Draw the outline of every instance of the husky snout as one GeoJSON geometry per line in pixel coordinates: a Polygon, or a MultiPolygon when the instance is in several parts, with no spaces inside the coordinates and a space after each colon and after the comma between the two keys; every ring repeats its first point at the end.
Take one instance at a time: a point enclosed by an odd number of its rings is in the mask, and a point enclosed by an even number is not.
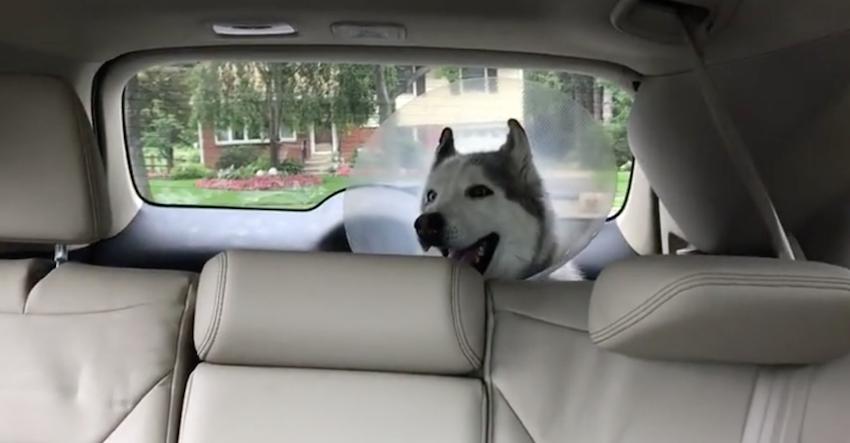
{"type": "Polygon", "coordinates": [[[444,240],[445,224],[445,219],[441,213],[431,212],[433,213],[425,213],[419,216],[414,222],[414,226],[421,245],[426,250],[432,246],[437,247],[443,246],[444,240]]]}

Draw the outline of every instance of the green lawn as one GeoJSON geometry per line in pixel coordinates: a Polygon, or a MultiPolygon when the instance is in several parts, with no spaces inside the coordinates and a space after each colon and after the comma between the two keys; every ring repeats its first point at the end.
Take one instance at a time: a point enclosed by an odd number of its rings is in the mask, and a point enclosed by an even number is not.
{"type": "Polygon", "coordinates": [[[346,187],[349,180],[345,177],[330,176],[325,178],[322,185],[307,187],[297,190],[251,191],[239,191],[200,189],[195,187],[196,180],[174,180],[154,179],[150,181],[152,199],[155,203],[175,205],[186,205],[286,209],[308,209],[315,206],[330,195],[346,187]]]}
{"type": "MultiPolygon", "coordinates": [[[[151,191],[153,201],[160,204],[233,207],[239,208],[244,207],[282,209],[309,209],[315,206],[330,195],[347,186],[349,180],[345,177],[330,176],[325,178],[321,186],[306,187],[298,190],[256,191],[238,191],[199,189],[195,187],[196,180],[176,180],[154,179],[150,180],[151,191]]],[[[630,171],[620,171],[618,175],[617,188],[612,213],[616,213],[624,202],[629,184],[630,171]]]]}
{"type": "Polygon", "coordinates": [[[624,203],[629,189],[631,171],[619,171],[617,174],[617,180],[615,196],[611,214],[617,214],[624,203]]]}

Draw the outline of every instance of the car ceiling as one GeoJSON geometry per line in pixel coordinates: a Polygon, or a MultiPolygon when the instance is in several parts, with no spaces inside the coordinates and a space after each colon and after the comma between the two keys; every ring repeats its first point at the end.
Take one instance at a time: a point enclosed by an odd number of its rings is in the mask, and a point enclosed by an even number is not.
{"type": "MultiPolygon", "coordinates": [[[[330,23],[338,21],[386,22],[404,24],[408,37],[398,44],[403,46],[508,51],[602,60],[619,64],[646,75],[662,74],[688,69],[687,57],[682,47],[650,41],[618,31],[611,25],[610,14],[618,0],[527,0],[519,3],[496,0],[433,0],[417,2],[402,2],[395,0],[369,0],[358,2],[343,0],[306,1],[302,0],[160,0],[144,1],[118,0],[33,0],[4,6],[5,12],[0,17],[0,53],[46,59],[59,58],[80,62],[102,62],[126,53],[151,49],[232,44],[272,44],[317,45],[357,43],[333,39],[329,29],[330,23]],[[285,21],[294,25],[300,33],[291,38],[227,40],[211,34],[210,23],[242,20],[285,21]]],[[[800,1],[796,0],[678,0],[690,3],[704,4],[729,16],[713,30],[706,56],[714,62],[744,58],[844,31],[850,27],[850,2],[827,0],[800,1]]],[[[394,42],[376,42],[393,46],[394,42]]]]}

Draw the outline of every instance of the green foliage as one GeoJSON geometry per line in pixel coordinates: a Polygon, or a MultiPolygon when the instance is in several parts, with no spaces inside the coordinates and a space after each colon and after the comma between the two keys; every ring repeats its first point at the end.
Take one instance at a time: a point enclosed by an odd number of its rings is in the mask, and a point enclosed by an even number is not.
{"type": "Polygon", "coordinates": [[[153,148],[171,166],[174,162],[174,152],[178,147],[191,144],[194,137],[194,130],[189,124],[191,113],[189,87],[190,69],[184,65],[167,65],[147,69],[139,73],[128,85],[125,96],[129,111],[126,117],[131,149],[153,148]]]}
{"type": "Polygon", "coordinates": [[[171,179],[179,180],[186,179],[198,179],[205,178],[210,176],[210,172],[204,165],[197,163],[187,163],[176,166],[172,171],[170,175],[171,179]]]}
{"type": "Polygon", "coordinates": [[[242,168],[247,166],[251,166],[259,159],[259,152],[251,147],[244,147],[234,146],[230,147],[224,148],[220,157],[217,162],[216,166],[219,170],[231,168],[242,168]]]}
{"type": "MultiPolygon", "coordinates": [[[[593,109],[596,105],[592,94],[599,88],[611,94],[611,118],[607,121],[602,122],[605,131],[612,141],[617,168],[631,161],[632,157],[627,137],[627,123],[632,104],[632,96],[613,83],[584,75],[564,72],[531,70],[524,73],[526,79],[566,93],[592,115],[597,116],[602,114],[601,109],[593,109]]],[[[526,120],[532,120],[531,124],[538,123],[542,125],[554,123],[546,121],[545,110],[537,109],[533,106],[527,106],[526,120]],[[535,118],[542,121],[532,122],[535,118]]],[[[526,97],[527,105],[529,100],[535,101],[533,97],[526,97]]],[[[544,104],[547,100],[535,100],[544,104]]]]}
{"type": "MultiPolygon", "coordinates": [[[[370,66],[346,64],[254,62],[205,62],[195,65],[192,77],[192,102],[195,108],[193,121],[210,124],[253,127],[268,135],[272,145],[278,141],[279,127],[284,126],[305,132],[311,124],[327,126],[333,123],[340,128],[364,124],[371,116],[375,108],[375,87],[370,66]]],[[[276,150],[270,149],[270,163],[277,163],[276,150]]]]}
{"type": "Polygon", "coordinates": [[[460,79],[460,68],[456,67],[451,67],[446,66],[438,68],[436,73],[438,77],[446,79],[449,83],[454,82],[460,79]]]}
{"type": "Polygon", "coordinates": [[[299,174],[303,172],[303,165],[290,159],[286,159],[280,163],[278,169],[281,174],[290,175],[295,175],[299,174]]]}
{"type": "Polygon", "coordinates": [[[256,171],[249,165],[245,166],[239,167],[230,166],[226,168],[219,169],[216,174],[216,178],[221,179],[227,179],[231,180],[240,179],[245,179],[250,178],[255,176],[256,171]]]}

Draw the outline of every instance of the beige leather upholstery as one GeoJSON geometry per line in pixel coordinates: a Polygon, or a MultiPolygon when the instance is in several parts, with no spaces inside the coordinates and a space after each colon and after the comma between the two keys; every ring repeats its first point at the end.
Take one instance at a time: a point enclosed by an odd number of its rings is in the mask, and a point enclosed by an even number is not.
{"type": "Polygon", "coordinates": [[[2,282],[2,286],[0,286],[0,312],[22,312],[28,295],[31,289],[35,284],[39,280],[51,269],[52,263],[48,261],[31,259],[29,260],[0,260],[0,282],[2,282]]]}
{"type": "Polygon", "coordinates": [[[74,92],[61,81],[49,77],[0,74],[0,94],[3,104],[0,114],[0,180],[0,205],[3,215],[0,219],[0,241],[40,243],[86,244],[100,239],[106,228],[106,201],[103,185],[103,168],[86,115],[74,92]]]}
{"type": "Polygon", "coordinates": [[[218,255],[206,264],[201,278],[195,329],[195,342],[201,359],[212,363],[418,372],[436,374],[465,374],[479,369],[483,356],[485,328],[484,290],[481,276],[471,268],[455,266],[443,259],[381,256],[352,256],[348,254],[320,254],[232,251],[218,255]]]}
{"type": "MultiPolygon", "coordinates": [[[[36,260],[0,260],[0,418],[0,442],[72,442],[155,443],[176,441],[185,382],[194,358],[190,339],[196,276],[180,272],[105,268],[68,262],[55,269],[53,262],[36,260]]],[[[59,81],[44,77],[0,75],[0,95],[4,102],[0,115],[0,208],[0,241],[81,244],[98,240],[104,227],[100,182],[101,165],[85,115],[73,92],[59,81]]]]}
{"type": "Polygon", "coordinates": [[[595,286],[590,306],[590,335],[594,343],[606,349],[633,356],[659,359],[766,364],[804,364],[825,362],[850,352],[850,271],[844,268],[813,262],[741,257],[695,256],[653,256],[616,263],[603,270],[595,286]]]}
{"type": "MultiPolygon", "coordinates": [[[[763,365],[660,360],[632,357],[607,351],[592,342],[587,331],[592,283],[536,282],[492,282],[490,286],[492,313],[486,376],[489,383],[491,442],[496,443],[594,442],[667,443],[695,442],[716,443],[845,443],[850,432],[850,357],[845,355],[822,365],[763,365]]],[[[624,286],[620,292],[628,299],[629,287],[624,286]]],[[[643,281],[651,279],[651,274],[642,274],[643,281]]],[[[602,272],[622,272],[613,267],[602,272]]]]}
{"type": "Polygon", "coordinates": [[[220,255],[209,262],[202,273],[197,305],[196,346],[203,360],[191,375],[186,397],[180,436],[185,443],[293,441],[304,442],[413,442],[484,442],[486,437],[486,395],[479,371],[483,355],[485,319],[483,283],[474,271],[437,259],[238,251],[220,255]]]}
{"type": "Polygon", "coordinates": [[[189,365],[191,305],[193,275],[177,272],[104,268],[72,263],[67,263],[52,271],[31,288],[25,287],[23,298],[17,287],[10,291],[7,282],[33,282],[32,275],[39,275],[43,267],[32,262],[0,262],[3,279],[0,285],[0,355],[4,356],[0,369],[0,416],[0,441],[52,442],[65,441],[154,442],[173,441],[176,436],[177,415],[181,405],[183,383],[189,365]]]}

